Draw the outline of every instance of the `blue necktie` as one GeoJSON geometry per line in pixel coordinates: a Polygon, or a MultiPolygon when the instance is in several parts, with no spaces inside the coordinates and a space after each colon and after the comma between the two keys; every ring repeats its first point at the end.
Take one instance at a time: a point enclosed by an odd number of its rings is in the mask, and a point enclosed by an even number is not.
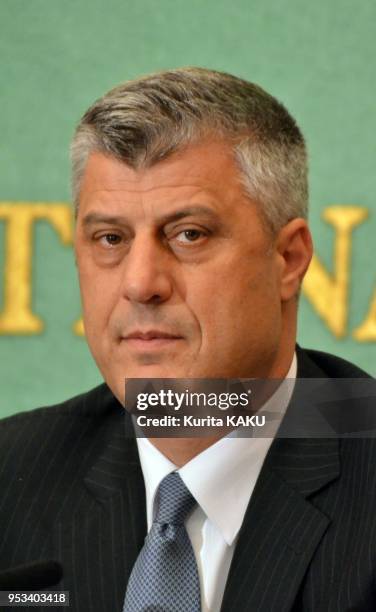
{"type": "Polygon", "coordinates": [[[129,579],[124,603],[123,612],[200,612],[201,608],[200,597],[200,587],[196,561],[192,547],[184,522],[197,503],[176,471],[163,478],[159,487],[156,500],[157,506],[157,513],[149,533],[136,561],[129,579]]]}

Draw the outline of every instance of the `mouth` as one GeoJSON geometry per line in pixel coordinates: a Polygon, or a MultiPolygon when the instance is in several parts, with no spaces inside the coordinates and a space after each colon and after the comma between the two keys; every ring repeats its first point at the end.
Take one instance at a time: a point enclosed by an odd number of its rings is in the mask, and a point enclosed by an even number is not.
{"type": "Polygon", "coordinates": [[[172,346],[176,342],[183,340],[182,336],[175,335],[170,333],[158,330],[140,331],[136,331],[131,333],[121,339],[130,349],[145,351],[167,348],[172,346]]]}

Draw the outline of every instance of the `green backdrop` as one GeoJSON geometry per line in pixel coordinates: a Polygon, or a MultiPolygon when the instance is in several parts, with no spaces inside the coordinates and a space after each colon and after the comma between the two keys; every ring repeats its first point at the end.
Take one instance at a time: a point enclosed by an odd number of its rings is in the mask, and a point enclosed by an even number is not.
{"type": "MultiPolygon", "coordinates": [[[[330,274],[333,269],[334,229],[319,216],[326,207],[336,204],[366,207],[370,217],[353,231],[349,274],[348,321],[342,338],[338,339],[320,317],[312,303],[303,295],[300,310],[299,338],[300,344],[337,353],[376,374],[376,338],[360,342],[352,334],[369,313],[375,288],[376,132],[375,94],[376,10],[375,0],[317,0],[313,2],[294,0],[111,0],[0,0],[1,31],[0,196],[1,202],[70,202],[68,151],[73,126],[90,103],[115,84],[151,71],[187,65],[198,65],[228,71],[260,84],[286,104],[301,126],[307,138],[310,154],[311,202],[311,222],[318,255],[330,274]]],[[[42,220],[34,226],[32,262],[32,309],[46,323],[43,333],[30,336],[0,335],[1,388],[0,416],[62,400],[101,381],[83,338],[73,335],[72,325],[81,315],[72,249],[62,245],[54,229],[42,220]]],[[[0,222],[0,312],[3,304],[6,222],[0,222]]]]}

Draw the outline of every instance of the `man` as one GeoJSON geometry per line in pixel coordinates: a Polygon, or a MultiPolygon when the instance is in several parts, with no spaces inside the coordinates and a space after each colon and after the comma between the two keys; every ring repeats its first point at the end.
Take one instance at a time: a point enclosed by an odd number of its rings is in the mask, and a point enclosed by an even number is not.
{"type": "MultiPolygon", "coordinates": [[[[299,289],[313,252],[307,221],[307,167],[304,137],[284,107],[260,88],[230,75],[202,69],[183,69],[157,74],[118,86],[93,105],[82,118],[72,143],[73,191],[77,215],[75,244],[87,341],[106,384],[61,405],[8,418],[1,425],[2,481],[0,558],[3,569],[48,558],[60,562],[64,575],[59,587],[70,591],[71,608],[80,612],[112,610],[173,612],[177,611],[376,610],[375,571],[375,448],[372,440],[302,439],[261,439],[205,437],[135,439],[132,420],[125,408],[125,378],[354,378],[367,376],[356,367],[331,355],[296,348],[296,326],[299,289]],[[189,513],[178,521],[159,518],[166,499],[173,505],[182,492],[189,513]]],[[[277,397],[280,413],[287,411],[290,398],[277,397]]]]}

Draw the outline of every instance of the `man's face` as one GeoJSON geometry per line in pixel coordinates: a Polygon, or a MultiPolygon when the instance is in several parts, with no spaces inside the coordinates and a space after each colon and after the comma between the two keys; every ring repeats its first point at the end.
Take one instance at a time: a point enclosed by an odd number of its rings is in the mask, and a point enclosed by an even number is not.
{"type": "Polygon", "coordinates": [[[75,243],[87,339],[94,357],[107,383],[118,398],[124,400],[124,379],[128,377],[157,378],[245,377],[269,376],[279,343],[281,331],[280,257],[261,220],[256,204],[244,195],[239,173],[228,146],[217,141],[191,146],[148,169],[136,171],[116,159],[95,152],[89,157],[81,188],[75,243]]]}

